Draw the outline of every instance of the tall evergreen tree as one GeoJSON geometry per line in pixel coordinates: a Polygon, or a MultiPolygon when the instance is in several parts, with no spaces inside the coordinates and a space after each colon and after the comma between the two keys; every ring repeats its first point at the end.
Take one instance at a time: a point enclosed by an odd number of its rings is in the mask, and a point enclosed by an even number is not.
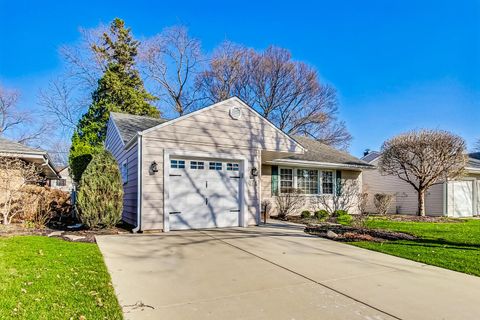
{"type": "Polygon", "coordinates": [[[106,62],[106,68],[102,78],[98,80],[98,86],[92,95],[92,102],[88,110],[81,118],[73,135],[69,159],[70,166],[75,180],[79,181],[83,172],[96,151],[102,148],[106,135],[106,125],[111,111],[155,117],[160,117],[159,110],[150,104],[157,98],[147,92],[138,71],[135,67],[135,59],[139,42],[133,39],[130,28],[126,28],[123,20],[116,18],[112,22],[108,33],[102,34],[103,42],[101,46],[93,45],[92,49],[98,57],[106,62]]]}

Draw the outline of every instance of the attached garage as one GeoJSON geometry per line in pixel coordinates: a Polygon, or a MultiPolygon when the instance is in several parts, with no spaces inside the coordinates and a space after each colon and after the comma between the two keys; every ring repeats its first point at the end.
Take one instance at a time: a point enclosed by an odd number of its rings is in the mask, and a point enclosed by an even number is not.
{"type": "Polygon", "coordinates": [[[241,185],[242,177],[241,163],[233,160],[194,158],[185,158],[171,157],[169,164],[168,182],[166,185],[168,194],[169,226],[171,230],[192,229],[219,227],[229,227],[240,226],[241,198],[243,198],[241,185]]]}

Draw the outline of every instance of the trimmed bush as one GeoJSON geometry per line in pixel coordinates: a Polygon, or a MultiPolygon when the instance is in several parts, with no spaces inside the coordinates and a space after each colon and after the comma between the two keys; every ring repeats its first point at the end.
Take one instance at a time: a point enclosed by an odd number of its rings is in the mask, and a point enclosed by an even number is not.
{"type": "Polygon", "coordinates": [[[336,221],[337,219],[337,223],[344,225],[351,225],[353,221],[353,220],[352,216],[347,213],[346,214],[342,214],[337,216],[336,221]]]}
{"type": "Polygon", "coordinates": [[[305,210],[301,212],[301,218],[305,218],[304,219],[312,217],[311,216],[311,212],[307,210],[305,210]]]}
{"type": "Polygon", "coordinates": [[[93,155],[92,161],[88,165],[81,178],[77,201],[80,221],[90,228],[105,228],[112,227],[121,221],[121,216],[123,208],[123,186],[121,176],[117,162],[111,154],[104,149],[93,155]]]}
{"type": "Polygon", "coordinates": [[[314,219],[315,218],[319,220],[322,221],[328,218],[329,217],[329,213],[325,210],[317,210],[319,211],[315,211],[314,215],[314,219]]]}
{"type": "Polygon", "coordinates": [[[348,215],[348,212],[345,210],[336,210],[333,215],[334,217],[338,217],[348,215]]]}

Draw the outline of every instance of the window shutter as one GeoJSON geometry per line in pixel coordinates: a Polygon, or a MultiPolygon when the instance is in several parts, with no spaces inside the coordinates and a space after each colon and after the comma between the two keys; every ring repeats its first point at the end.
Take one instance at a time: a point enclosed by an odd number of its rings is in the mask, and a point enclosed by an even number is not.
{"type": "Polygon", "coordinates": [[[341,170],[337,170],[336,173],[336,195],[339,196],[340,196],[342,192],[341,188],[342,190],[341,182],[342,184],[341,175],[341,170]]]}
{"type": "Polygon", "coordinates": [[[271,188],[272,196],[274,196],[278,195],[278,184],[279,186],[278,179],[279,179],[278,174],[278,166],[272,166],[271,169],[271,188]]]}

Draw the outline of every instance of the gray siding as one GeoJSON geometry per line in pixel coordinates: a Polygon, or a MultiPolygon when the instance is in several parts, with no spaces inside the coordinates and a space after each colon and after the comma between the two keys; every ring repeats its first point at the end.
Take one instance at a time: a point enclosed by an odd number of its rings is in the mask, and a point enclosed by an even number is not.
{"type": "Polygon", "coordinates": [[[121,170],[121,165],[126,159],[128,166],[128,181],[124,185],[124,204],[122,219],[129,224],[136,225],[137,209],[137,183],[138,177],[137,173],[138,161],[137,143],[129,149],[125,150],[122,140],[112,121],[109,119],[107,126],[107,134],[105,143],[106,149],[110,151],[117,161],[121,170]]]}

